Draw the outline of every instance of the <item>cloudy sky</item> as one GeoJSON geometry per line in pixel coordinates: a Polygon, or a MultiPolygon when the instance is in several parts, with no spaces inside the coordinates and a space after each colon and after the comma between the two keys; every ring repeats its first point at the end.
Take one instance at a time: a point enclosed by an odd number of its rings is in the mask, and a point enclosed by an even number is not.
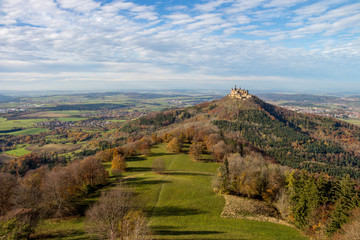
{"type": "Polygon", "coordinates": [[[252,89],[304,91],[308,90],[331,91],[338,89],[342,91],[360,91],[360,0],[211,0],[132,0],[0,0],[0,90],[42,90],[47,89],[82,90],[153,89],[177,88],[186,89],[226,89],[236,84],[252,89]]]}

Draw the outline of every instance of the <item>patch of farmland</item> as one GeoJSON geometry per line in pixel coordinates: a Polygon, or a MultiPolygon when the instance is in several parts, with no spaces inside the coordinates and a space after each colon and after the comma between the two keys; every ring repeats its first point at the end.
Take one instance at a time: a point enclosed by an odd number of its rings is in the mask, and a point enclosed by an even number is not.
{"type": "Polygon", "coordinates": [[[62,153],[71,152],[77,150],[81,148],[83,144],[48,144],[40,147],[37,143],[36,145],[32,145],[26,148],[27,150],[32,151],[37,153],[46,152],[55,152],[62,153]]]}

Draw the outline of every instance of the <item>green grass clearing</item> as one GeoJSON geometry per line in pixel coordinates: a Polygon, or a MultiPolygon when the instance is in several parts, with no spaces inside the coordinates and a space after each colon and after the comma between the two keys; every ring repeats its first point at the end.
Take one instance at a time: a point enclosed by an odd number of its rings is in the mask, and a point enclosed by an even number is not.
{"type": "Polygon", "coordinates": [[[26,149],[29,145],[25,145],[27,144],[23,145],[18,145],[16,149],[8,151],[7,151],[4,153],[14,156],[18,156],[16,157],[22,156],[26,154],[30,153],[32,152],[26,149]]]}
{"type": "Polygon", "coordinates": [[[8,120],[5,118],[0,118],[0,131],[9,130],[13,129],[14,128],[28,128],[33,127],[35,123],[43,121],[48,121],[45,119],[31,119],[13,120],[8,120]]]}
{"type": "Polygon", "coordinates": [[[360,126],[360,119],[340,119],[349,123],[350,123],[360,126]]]}
{"type": "Polygon", "coordinates": [[[44,132],[48,132],[50,130],[43,128],[28,128],[30,129],[26,129],[19,131],[11,133],[8,134],[11,134],[15,136],[24,135],[29,135],[36,134],[44,132]]]}
{"type": "Polygon", "coordinates": [[[211,187],[211,181],[219,166],[217,163],[194,162],[189,158],[188,154],[166,154],[165,143],[152,149],[152,156],[148,157],[137,157],[127,162],[129,171],[124,181],[136,188],[141,193],[146,202],[147,210],[150,217],[150,225],[154,233],[156,239],[267,239],[307,239],[296,229],[283,225],[271,223],[236,219],[228,219],[220,217],[222,211],[225,204],[224,197],[214,193],[211,187]],[[167,172],[163,174],[154,174],[151,170],[152,161],[158,157],[163,158],[167,164],[167,172]]]}
{"type": "MultiPolygon", "coordinates": [[[[191,160],[187,154],[170,154],[166,152],[166,145],[162,144],[152,148],[151,156],[138,156],[127,160],[127,172],[124,176],[124,182],[136,189],[149,217],[149,224],[154,234],[154,239],[225,239],[288,240],[307,239],[297,229],[279,224],[238,219],[222,218],[220,215],[225,204],[224,197],[214,193],[211,187],[211,181],[220,164],[209,162],[196,162],[191,160]],[[162,158],[166,162],[167,170],[164,174],[156,174],[151,171],[151,166],[154,158],[162,158]]],[[[57,231],[51,238],[62,239],[89,239],[83,230],[83,218],[75,220],[73,219],[56,222],[49,220],[42,222],[37,231],[45,236],[48,232],[57,231]]],[[[105,163],[105,168],[110,169],[110,163],[105,163]]],[[[96,197],[88,200],[95,201],[96,197]]]]}
{"type": "Polygon", "coordinates": [[[81,240],[92,239],[84,230],[84,217],[80,218],[74,218],[65,220],[55,219],[49,219],[41,221],[38,226],[36,233],[32,235],[31,239],[64,239],[81,240]]]}

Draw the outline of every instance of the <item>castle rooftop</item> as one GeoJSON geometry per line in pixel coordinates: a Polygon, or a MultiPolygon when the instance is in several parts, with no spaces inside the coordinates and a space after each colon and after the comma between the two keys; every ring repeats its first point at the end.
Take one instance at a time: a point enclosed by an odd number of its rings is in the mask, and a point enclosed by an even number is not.
{"type": "Polygon", "coordinates": [[[251,96],[253,95],[249,94],[249,91],[244,89],[241,89],[241,86],[238,90],[235,84],[235,87],[231,89],[231,91],[229,95],[228,95],[229,97],[238,99],[245,100],[251,98],[253,97],[251,96]]]}

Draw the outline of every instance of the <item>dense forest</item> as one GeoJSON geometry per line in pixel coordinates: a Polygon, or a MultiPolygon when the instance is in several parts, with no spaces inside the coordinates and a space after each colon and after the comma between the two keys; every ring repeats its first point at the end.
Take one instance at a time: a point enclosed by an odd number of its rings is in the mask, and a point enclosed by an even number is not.
{"type": "Polygon", "coordinates": [[[356,126],[338,120],[312,115],[307,115],[299,114],[265,103],[259,99],[255,99],[251,107],[235,109],[220,103],[219,105],[210,112],[218,118],[211,122],[224,131],[235,132],[239,132],[239,137],[261,150],[269,156],[277,160],[280,164],[313,172],[325,172],[330,175],[335,176],[344,176],[347,174],[354,178],[359,178],[360,154],[357,147],[360,139],[360,128],[356,126]],[[224,113],[229,115],[224,117],[224,113]]]}

